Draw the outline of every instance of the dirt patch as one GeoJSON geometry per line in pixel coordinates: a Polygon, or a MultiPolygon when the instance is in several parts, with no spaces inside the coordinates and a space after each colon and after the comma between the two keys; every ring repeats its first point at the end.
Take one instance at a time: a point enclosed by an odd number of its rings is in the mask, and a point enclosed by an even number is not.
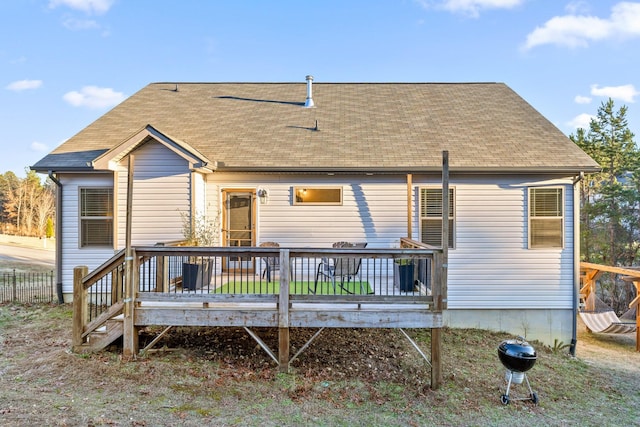
{"type": "MultiPolygon", "coordinates": [[[[419,359],[414,366],[407,366],[407,359],[412,360],[418,355],[407,343],[400,331],[392,329],[342,329],[334,328],[323,330],[304,352],[291,363],[292,369],[308,377],[329,381],[342,381],[348,379],[357,379],[363,381],[389,381],[394,383],[416,387],[415,391],[426,392],[430,385],[430,367],[419,359]]],[[[171,331],[158,345],[165,348],[183,349],[188,350],[192,357],[204,360],[221,361],[230,365],[253,371],[262,371],[274,369],[274,361],[262,347],[242,328],[192,328],[180,327],[171,331]]],[[[309,328],[292,328],[290,332],[291,358],[317,333],[319,329],[309,328]]],[[[272,352],[277,356],[278,342],[278,330],[274,328],[256,328],[252,329],[272,352]]],[[[142,348],[156,336],[157,330],[142,332],[140,341],[142,348]]]]}
{"type": "Polygon", "coordinates": [[[621,372],[625,372],[631,375],[636,375],[640,377],[640,352],[633,351],[636,347],[636,334],[595,334],[588,332],[583,322],[578,319],[578,334],[579,338],[577,346],[577,356],[582,360],[598,368],[621,372]],[[630,351],[621,351],[623,349],[630,351]]]}

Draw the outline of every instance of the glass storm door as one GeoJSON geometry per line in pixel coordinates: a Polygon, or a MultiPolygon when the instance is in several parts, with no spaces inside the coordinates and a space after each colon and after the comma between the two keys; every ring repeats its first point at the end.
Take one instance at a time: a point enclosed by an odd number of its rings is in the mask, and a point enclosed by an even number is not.
{"type": "MultiPolygon", "coordinates": [[[[225,245],[231,247],[249,247],[254,245],[255,192],[250,190],[245,191],[239,190],[223,190],[224,204],[224,225],[223,232],[225,245]]],[[[227,257],[226,266],[228,270],[233,270],[240,269],[247,270],[253,268],[253,264],[250,258],[243,259],[239,257],[227,257]]]]}

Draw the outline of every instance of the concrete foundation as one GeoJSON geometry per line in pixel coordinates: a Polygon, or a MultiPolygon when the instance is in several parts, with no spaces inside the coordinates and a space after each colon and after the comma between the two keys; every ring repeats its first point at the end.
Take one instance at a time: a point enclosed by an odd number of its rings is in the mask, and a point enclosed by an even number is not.
{"type": "Polygon", "coordinates": [[[463,309],[450,309],[444,312],[443,320],[446,326],[454,328],[469,328],[482,329],[500,332],[506,332],[518,336],[525,337],[528,341],[536,340],[553,347],[557,339],[557,344],[570,344],[572,339],[573,320],[573,311],[569,309],[512,310],[498,309],[467,310],[463,309]]]}

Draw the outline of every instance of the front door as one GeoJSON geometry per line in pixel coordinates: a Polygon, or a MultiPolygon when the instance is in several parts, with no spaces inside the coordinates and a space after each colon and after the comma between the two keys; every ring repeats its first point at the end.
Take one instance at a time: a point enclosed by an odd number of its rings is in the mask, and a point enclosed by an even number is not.
{"type": "MultiPolygon", "coordinates": [[[[223,231],[224,245],[232,247],[250,247],[255,245],[255,190],[242,190],[234,189],[232,190],[223,190],[223,199],[224,203],[223,218],[223,231]]],[[[253,262],[249,259],[243,259],[239,257],[229,257],[225,264],[226,270],[237,270],[235,269],[249,270],[253,269],[253,262]]]]}

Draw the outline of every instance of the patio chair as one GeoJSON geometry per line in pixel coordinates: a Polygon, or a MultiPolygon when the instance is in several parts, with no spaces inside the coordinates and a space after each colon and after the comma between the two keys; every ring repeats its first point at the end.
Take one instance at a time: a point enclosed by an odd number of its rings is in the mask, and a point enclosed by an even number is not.
{"type": "MultiPolygon", "coordinates": [[[[261,259],[264,266],[261,276],[263,279],[266,275],[267,282],[271,282],[271,276],[272,272],[279,272],[280,266],[280,257],[278,256],[275,257],[272,256],[268,257],[262,257],[261,259]]],[[[273,247],[278,248],[281,246],[276,242],[267,241],[260,244],[260,247],[273,247]]]]}
{"type": "MultiPolygon", "coordinates": [[[[331,259],[323,257],[318,267],[313,289],[309,288],[310,293],[317,293],[317,284],[322,276],[322,281],[332,281],[333,289],[336,294],[336,282],[338,282],[341,288],[348,293],[354,293],[344,287],[344,284],[350,282],[353,278],[354,282],[357,276],[360,280],[361,294],[366,294],[365,289],[361,279],[360,272],[361,263],[362,259],[358,257],[338,257],[331,259]]],[[[332,246],[335,248],[365,248],[368,243],[335,242],[332,246]]]]}

